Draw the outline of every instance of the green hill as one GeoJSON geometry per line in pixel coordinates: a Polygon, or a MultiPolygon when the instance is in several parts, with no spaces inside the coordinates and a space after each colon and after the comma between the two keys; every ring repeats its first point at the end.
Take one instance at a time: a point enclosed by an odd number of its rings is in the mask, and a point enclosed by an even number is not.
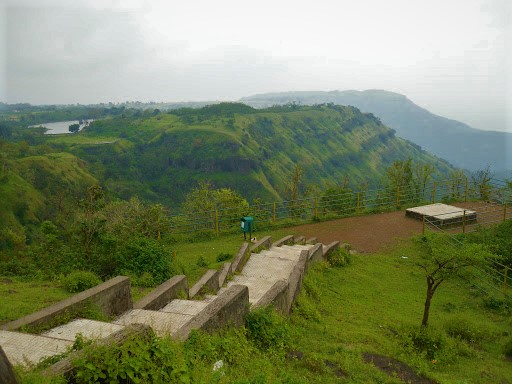
{"type": "Polygon", "coordinates": [[[169,205],[182,202],[187,192],[201,180],[208,179],[217,187],[230,187],[249,199],[260,198],[266,200],[283,198],[286,184],[294,167],[298,164],[303,168],[306,184],[315,184],[322,188],[347,178],[352,186],[367,181],[373,186],[380,183],[387,167],[395,160],[411,158],[415,161],[434,164],[440,174],[445,174],[452,169],[448,163],[427,153],[414,144],[395,136],[395,131],[383,125],[374,115],[360,112],[357,108],[329,105],[307,106],[285,106],[257,110],[242,104],[224,103],[197,109],[182,109],[164,113],[157,110],[151,113],[127,109],[122,115],[95,121],[89,128],[75,135],[63,137],[45,137],[46,143],[69,151],[87,162],[92,173],[113,192],[126,199],[134,195],[169,205]]]}
{"type": "Polygon", "coordinates": [[[26,228],[45,220],[53,219],[58,215],[65,215],[68,204],[74,204],[80,195],[84,193],[87,186],[97,183],[97,181],[89,172],[84,161],[69,153],[54,153],[38,154],[38,147],[29,147],[24,144],[10,144],[3,142],[0,146],[2,153],[0,160],[0,249],[6,246],[10,247],[25,243],[27,233],[26,228]]]}
{"type": "Polygon", "coordinates": [[[512,144],[512,133],[478,130],[458,121],[438,116],[420,107],[403,95],[381,90],[352,91],[312,92],[290,92],[261,94],[242,98],[241,102],[259,108],[290,103],[297,103],[303,105],[309,105],[321,103],[333,103],[343,105],[352,105],[364,112],[372,113],[379,117],[386,125],[396,130],[397,135],[415,143],[432,153],[447,160],[458,167],[474,170],[481,170],[489,164],[493,170],[500,172],[512,169],[512,156],[509,155],[512,144]]]}

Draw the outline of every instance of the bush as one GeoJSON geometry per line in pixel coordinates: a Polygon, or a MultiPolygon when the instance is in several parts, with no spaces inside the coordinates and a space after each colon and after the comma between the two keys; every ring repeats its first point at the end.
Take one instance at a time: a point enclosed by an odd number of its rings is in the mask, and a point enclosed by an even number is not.
{"type": "Polygon", "coordinates": [[[171,262],[170,252],[157,240],[145,238],[137,238],[130,241],[118,252],[119,272],[123,272],[140,277],[147,273],[152,276],[153,284],[159,284],[170,278],[174,273],[173,266],[171,262]]]}
{"type": "Polygon", "coordinates": [[[197,261],[196,264],[199,267],[208,267],[208,264],[203,256],[200,256],[197,261]]]}
{"type": "Polygon", "coordinates": [[[452,337],[465,341],[472,343],[474,343],[482,339],[483,335],[481,331],[475,328],[467,319],[463,318],[457,318],[452,320],[445,326],[447,334],[452,337]]]}
{"type": "Polygon", "coordinates": [[[427,359],[431,360],[436,359],[446,345],[446,337],[441,333],[432,328],[419,327],[421,328],[412,327],[405,330],[403,335],[406,346],[414,351],[424,355],[427,359]]]}
{"type": "Polygon", "coordinates": [[[100,278],[92,272],[86,271],[76,271],[71,273],[62,280],[62,284],[67,291],[71,293],[75,293],[80,292],[93,287],[101,283],[102,282],[100,278]]]}
{"type": "Polygon", "coordinates": [[[216,259],[217,262],[222,262],[228,260],[232,257],[232,255],[228,253],[219,253],[219,254],[216,259]]]}
{"type": "Polygon", "coordinates": [[[245,323],[247,331],[247,337],[259,348],[263,350],[284,350],[289,341],[289,331],[284,319],[276,313],[273,307],[266,307],[268,308],[258,309],[251,312],[247,315],[245,323]]]}
{"type": "Polygon", "coordinates": [[[338,248],[332,252],[327,255],[327,259],[329,263],[332,267],[341,267],[351,263],[351,256],[348,250],[347,250],[343,248],[338,248]]]}

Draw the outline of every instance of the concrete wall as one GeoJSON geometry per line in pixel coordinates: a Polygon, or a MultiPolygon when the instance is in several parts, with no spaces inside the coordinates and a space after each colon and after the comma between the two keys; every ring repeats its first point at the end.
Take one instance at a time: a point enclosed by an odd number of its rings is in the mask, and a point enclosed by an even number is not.
{"type": "Polygon", "coordinates": [[[239,326],[244,325],[245,317],[249,310],[249,292],[247,287],[242,285],[233,285],[214,300],[204,309],[188,323],[184,326],[175,334],[174,338],[183,341],[187,339],[193,329],[199,329],[207,332],[211,332],[227,326],[239,326]]]}
{"type": "Polygon", "coordinates": [[[294,236],[292,235],[288,235],[277,241],[272,244],[272,246],[277,247],[279,247],[286,244],[287,245],[293,245],[294,243],[294,236]]]}
{"type": "Polygon", "coordinates": [[[294,239],[294,243],[296,244],[300,244],[304,245],[306,242],[306,240],[305,236],[299,235],[301,236],[296,236],[294,239]]]}
{"type": "Polygon", "coordinates": [[[265,237],[258,241],[250,248],[250,252],[252,253],[256,253],[263,249],[268,249],[270,248],[272,244],[272,240],[270,236],[265,236],[265,237]]]}
{"type": "Polygon", "coordinates": [[[289,298],[289,285],[287,281],[283,280],[280,280],[275,283],[267,293],[256,303],[251,307],[251,310],[264,307],[271,305],[279,312],[285,315],[289,314],[290,307],[289,298]]]}
{"type": "Polygon", "coordinates": [[[134,304],[133,308],[138,309],[157,310],[165,306],[173,299],[178,298],[188,299],[189,292],[188,287],[188,282],[186,276],[182,275],[177,275],[168,280],[157,287],[147,295],[134,304]]]}
{"type": "Polygon", "coordinates": [[[232,263],[231,270],[232,273],[239,272],[242,270],[245,263],[250,256],[250,248],[248,243],[244,243],[239,250],[232,263]]]}
{"type": "Polygon", "coordinates": [[[219,288],[223,286],[226,282],[227,279],[231,272],[231,263],[224,263],[222,267],[219,272],[219,288]]]}
{"type": "Polygon", "coordinates": [[[219,289],[219,271],[215,270],[208,270],[200,279],[189,291],[189,297],[192,298],[199,294],[203,293],[206,289],[215,294],[219,289]]]}
{"type": "Polygon", "coordinates": [[[313,246],[309,251],[309,259],[308,264],[313,263],[319,261],[324,257],[322,244],[318,243],[313,246]]]}
{"type": "Polygon", "coordinates": [[[16,376],[13,368],[1,346],[0,347],[0,384],[18,384],[18,380],[16,376]]]}
{"type": "Polygon", "coordinates": [[[305,271],[306,266],[309,256],[309,251],[305,250],[301,252],[299,260],[291,274],[289,279],[288,300],[288,310],[290,310],[292,305],[299,293],[301,289],[302,283],[302,278],[305,271]]]}
{"type": "Polygon", "coordinates": [[[16,330],[24,326],[35,326],[49,324],[60,316],[77,313],[86,305],[91,304],[98,308],[107,316],[116,316],[132,308],[133,306],[131,295],[129,278],[124,276],[118,276],[97,286],[82,292],[57,303],[49,307],[16,320],[3,325],[0,329],[7,330],[16,330]]]}
{"type": "Polygon", "coordinates": [[[329,253],[330,253],[337,249],[339,247],[340,243],[340,241],[335,241],[331,243],[323,246],[323,254],[325,258],[329,253]]]}

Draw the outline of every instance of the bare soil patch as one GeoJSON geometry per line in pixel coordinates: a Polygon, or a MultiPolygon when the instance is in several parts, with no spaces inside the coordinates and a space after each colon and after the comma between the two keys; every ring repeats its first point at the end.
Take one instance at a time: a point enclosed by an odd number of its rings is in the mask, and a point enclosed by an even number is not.
{"type": "MultiPolygon", "coordinates": [[[[405,209],[399,211],[350,217],[317,223],[300,225],[295,228],[297,233],[310,237],[317,237],[318,241],[326,244],[337,240],[351,244],[354,249],[361,253],[372,253],[386,250],[394,246],[399,241],[422,233],[423,225],[421,220],[405,217],[405,209]]],[[[451,205],[477,211],[477,223],[465,226],[467,231],[473,231],[479,225],[487,225],[494,224],[503,220],[505,214],[507,219],[512,219],[512,206],[505,212],[503,206],[498,206],[483,202],[452,203],[451,205]]],[[[450,228],[450,233],[462,232],[462,227],[450,228]]]]}
{"type": "Polygon", "coordinates": [[[417,384],[437,384],[437,382],[435,381],[419,375],[409,366],[399,361],[392,358],[376,354],[364,353],[363,356],[365,362],[374,364],[376,368],[380,369],[388,375],[397,377],[406,383],[417,384]]]}

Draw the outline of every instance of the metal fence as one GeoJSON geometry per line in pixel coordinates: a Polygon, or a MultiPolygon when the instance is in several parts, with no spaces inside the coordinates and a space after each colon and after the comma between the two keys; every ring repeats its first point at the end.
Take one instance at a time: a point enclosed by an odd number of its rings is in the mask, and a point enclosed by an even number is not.
{"type": "MultiPolygon", "coordinates": [[[[492,180],[485,189],[479,188],[470,184],[467,178],[462,179],[434,181],[425,185],[414,185],[358,190],[360,191],[342,190],[338,193],[324,194],[320,196],[313,196],[300,199],[257,204],[244,209],[240,207],[224,208],[190,214],[182,213],[170,216],[170,224],[169,232],[174,233],[189,233],[201,231],[212,231],[217,235],[238,230],[241,216],[253,216],[255,220],[255,226],[257,230],[261,230],[286,225],[291,225],[306,222],[320,221],[344,217],[394,210],[421,204],[443,202],[481,200],[495,201],[497,205],[505,205],[511,201],[511,192],[507,183],[497,180],[492,180]]],[[[507,218],[512,212],[512,207],[510,212],[505,214],[507,218]]]]}

